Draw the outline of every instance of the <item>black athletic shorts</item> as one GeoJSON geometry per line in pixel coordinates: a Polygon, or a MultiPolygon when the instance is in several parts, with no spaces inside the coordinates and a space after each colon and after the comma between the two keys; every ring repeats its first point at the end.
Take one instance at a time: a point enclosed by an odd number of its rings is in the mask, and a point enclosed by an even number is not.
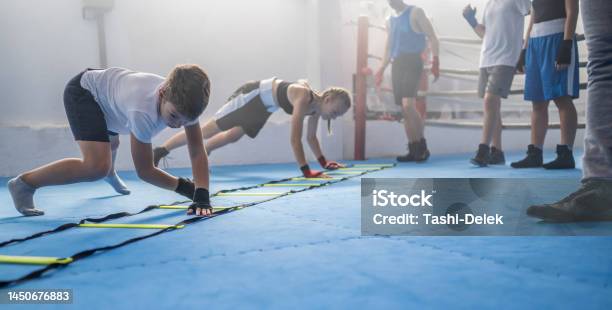
{"type": "Polygon", "coordinates": [[[413,53],[415,54],[402,54],[395,58],[392,63],[392,86],[396,104],[402,106],[402,98],[416,98],[418,94],[418,90],[420,85],[422,70],[423,72],[424,65],[420,54],[413,53]]]}
{"type": "Polygon", "coordinates": [[[75,140],[80,141],[88,141],[109,142],[109,135],[117,135],[116,133],[108,131],[104,115],[99,105],[95,100],[92,94],[87,90],[82,87],[80,82],[82,76],[87,70],[80,73],[69,81],[65,88],[63,97],[66,114],[75,140]]]}
{"type": "Polygon", "coordinates": [[[216,123],[219,128],[223,131],[236,127],[241,127],[247,136],[251,138],[255,138],[263,127],[272,113],[268,112],[259,95],[259,81],[253,81],[242,86],[231,95],[226,103],[215,115],[216,123]]]}

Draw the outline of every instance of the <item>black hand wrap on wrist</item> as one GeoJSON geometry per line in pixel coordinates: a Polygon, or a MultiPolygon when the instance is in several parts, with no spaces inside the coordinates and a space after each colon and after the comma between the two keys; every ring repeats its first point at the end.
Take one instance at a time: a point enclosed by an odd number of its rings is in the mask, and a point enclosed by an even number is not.
{"type": "Polygon", "coordinates": [[[193,198],[193,202],[189,207],[188,209],[193,211],[195,212],[197,208],[204,209],[211,209],[210,201],[209,192],[207,189],[203,188],[196,188],[195,191],[193,198]]]}
{"type": "Polygon", "coordinates": [[[556,60],[557,64],[562,65],[568,65],[571,63],[572,53],[573,44],[573,40],[563,40],[560,44],[556,60]]]}
{"type": "Polygon", "coordinates": [[[182,177],[178,179],[178,185],[175,191],[177,193],[188,198],[188,199],[192,199],[194,197],[195,187],[194,183],[189,180],[190,179],[182,178],[182,177]]]}
{"type": "Polygon", "coordinates": [[[516,69],[522,71],[524,70],[525,65],[526,49],[522,49],[520,55],[519,59],[517,63],[516,69]]]}
{"type": "Polygon", "coordinates": [[[210,201],[209,192],[207,189],[203,188],[197,188],[195,191],[193,198],[193,201],[196,203],[203,203],[210,204],[210,201]]]}
{"type": "Polygon", "coordinates": [[[308,164],[305,165],[300,167],[300,169],[304,174],[308,172],[309,170],[310,172],[310,168],[308,164]]]}

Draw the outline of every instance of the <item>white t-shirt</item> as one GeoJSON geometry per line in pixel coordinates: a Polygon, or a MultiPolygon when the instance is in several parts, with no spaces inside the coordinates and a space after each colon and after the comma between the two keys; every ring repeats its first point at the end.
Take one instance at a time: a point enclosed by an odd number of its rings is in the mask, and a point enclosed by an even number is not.
{"type": "Polygon", "coordinates": [[[81,86],[91,92],[104,114],[108,130],[120,134],[133,134],[140,142],[151,143],[151,138],[167,127],[158,111],[159,99],[158,90],[164,81],[163,77],[153,74],[137,72],[122,68],[111,68],[103,70],[91,70],[84,73],[81,79],[81,86]]]}
{"type": "Polygon", "coordinates": [[[483,24],[485,28],[485,34],[481,51],[480,64],[480,68],[503,65],[511,66],[515,66],[519,58],[523,43],[524,27],[524,16],[529,14],[531,7],[531,0],[489,0],[485,7],[483,20],[483,24]]]}

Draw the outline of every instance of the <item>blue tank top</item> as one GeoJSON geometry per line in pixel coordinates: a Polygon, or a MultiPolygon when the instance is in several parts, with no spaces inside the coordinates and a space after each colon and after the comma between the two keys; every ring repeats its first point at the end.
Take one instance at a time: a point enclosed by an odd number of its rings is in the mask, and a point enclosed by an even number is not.
{"type": "Polygon", "coordinates": [[[390,57],[393,59],[402,54],[418,54],[422,53],[426,46],[425,34],[415,32],[412,28],[411,23],[411,13],[414,7],[415,6],[409,6],[399,15],[390,17],[390,57]]]}

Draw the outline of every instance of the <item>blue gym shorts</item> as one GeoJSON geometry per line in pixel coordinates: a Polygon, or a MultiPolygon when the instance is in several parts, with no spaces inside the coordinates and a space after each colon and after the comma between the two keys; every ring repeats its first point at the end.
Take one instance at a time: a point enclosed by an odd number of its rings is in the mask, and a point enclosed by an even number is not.
{"type": "Polygon", "coordinates": [[[556,60],[559,47],[563,39],[563,28],[565,23],[565,19],[558,19],[534,24],[528,44],[525,61],[525,88],[524,99],[530,101],[548,101],[560,97],[569,96],[575,99],[579,97],[579,62],[576,39],[573,43],[571,62],[568,68],[560,70],[556,70],[556,60]]]}

